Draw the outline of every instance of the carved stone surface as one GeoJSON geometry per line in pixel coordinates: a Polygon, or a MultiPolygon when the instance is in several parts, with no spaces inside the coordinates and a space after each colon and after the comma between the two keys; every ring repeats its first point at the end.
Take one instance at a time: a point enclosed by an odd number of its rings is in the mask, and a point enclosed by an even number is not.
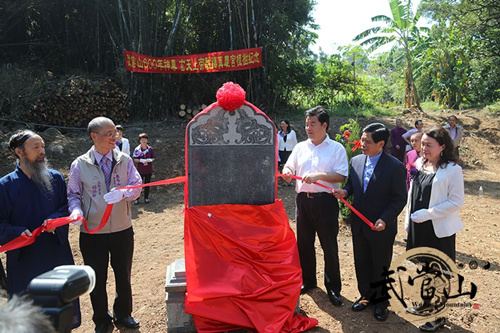
{"type": "Polygon", "coordinates": [[[246,104],[234,111],[228,112],[219,107],[214,108],[205,114],[201,114],[188,124],[187,133],[189,206],[223,204],[268,204],[274,202],[275,198],[276,148],[276,130],[274,124],[265,116],[246,104]]]}
{"type": "Polygon", "coordinates": [[[220,145],[229,144],[229,141],[224,139],[223,136],[228,133],[229,125],[229,120],[225,115],[225,114],[221,108],[221,112],[214,112],[214,116],[210,118],[202,116],[200,120],[198,125],[193,125],[191,130],[190,137],[192,145],[220,145]]]}

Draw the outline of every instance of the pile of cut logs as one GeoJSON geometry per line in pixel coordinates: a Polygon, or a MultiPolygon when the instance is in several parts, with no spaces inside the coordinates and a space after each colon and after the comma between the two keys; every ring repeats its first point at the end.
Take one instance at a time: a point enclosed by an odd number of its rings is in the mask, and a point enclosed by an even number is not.
{"type": "Polygon", "coordinates": [[[199,106],[188,107],[184,104],[181,104],[179,108],[181,109],[178,112],[179,117],[183,119],[190,120],[200,112],[204,110],[207,106],[203,104],[199,106]]]}
{"type": "Polygon", "coordinates": [[[26,117],[26,121],[35,123],[39,123],[69,127],[86,127],[89,121],[94,118],[100,116],[104,116],[113,120],[116,124],[128,122],[130,114],[130,107],[127,101],[127,94],[112,80],[108,78],[91,79],[78,76],[71,76],[59,82],[51,81],[45,86],[44,91],[35,102],[26,117]]]}

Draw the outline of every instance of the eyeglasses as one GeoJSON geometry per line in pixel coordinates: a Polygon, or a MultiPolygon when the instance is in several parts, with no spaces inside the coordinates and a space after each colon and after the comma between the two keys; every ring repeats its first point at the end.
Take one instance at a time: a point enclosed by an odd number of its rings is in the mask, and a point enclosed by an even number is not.
{"type": "Polygon", "coordinates": [[[113,132],[107,131],[109,132],[100,133],[96,133],[101,136],[105,136],[109,138],[116,137],[116,133],[114,130],[113,132]]]}

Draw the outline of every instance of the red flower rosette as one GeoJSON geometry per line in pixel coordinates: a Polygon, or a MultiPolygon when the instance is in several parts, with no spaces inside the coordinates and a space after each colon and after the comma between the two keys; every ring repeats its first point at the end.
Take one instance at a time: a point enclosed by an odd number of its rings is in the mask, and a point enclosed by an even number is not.
{"type": "Polygon", "coordinates": [[[218,104],[222,108],[227,111],[233,111],[240,107],[244,104],[245,100],[246,93],[241,86],[232,82],[227,82],[218,90],[216,96],[218,104]]]}

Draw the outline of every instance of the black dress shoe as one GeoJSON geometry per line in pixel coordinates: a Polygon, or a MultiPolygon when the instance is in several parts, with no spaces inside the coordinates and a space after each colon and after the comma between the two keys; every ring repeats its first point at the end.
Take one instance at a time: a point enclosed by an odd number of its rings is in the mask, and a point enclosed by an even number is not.
{"type": "Polygon", "coordinates": [[[387,308],[381,307],[375,307],[374,314],[375,319],[379,321],[383,321],[387,320],[388,316],[388,312],[387,308]]]}
{"type": "Polygon", "coordinates": [[[113,325],[111,322],[105,322],[97,324],[96,323],[95,333],[107,333],[111,331],[112,331],[113,325]]]}
{"type": "Polygon", "coordinates": [[[419,327],[419,330],[425,332],[435,332],[445,325],[446,320],[444,319],[446,318],[437,318],[436,320],[431,322],[427,322],[419,327]]]}
{"type": "Polygon", "coordinates": [[[328,296],[330,300],[331,303],[335,306],[341,306],[342,304],[342,297],[340,294],[336,294],[333,290],[327,290],[328,296]]]}
{"type": "Polygon", "coordinates": [[[310,286],[311,285],[302,285],[300,293],[301,295],[305,294],[312,289],[316,288],[318,286],[314,285],[310,286]]]}
{"type": "Polygon", "coordinates": [[[140,325],[140,323],[130,316],[123,318],[115,319],[114,323],[117,328],[138,328],[140,325]]]}
{"type": "Polygon", "coordinates": [[[432,304],[428,303],[425,303],[418,307],[410,307],[406,309],[406,312],[414,315],[423,316],[429,315],[434,311],[434,307],[432,304]]]}
{"type": "Polygon", "coordinates": [[[369,300],[368,300],[363,296],[357,300],[352,306],[352,310],[356,312],[362,311],[363,310],[367,308],[369,304],[369,300]]]}

